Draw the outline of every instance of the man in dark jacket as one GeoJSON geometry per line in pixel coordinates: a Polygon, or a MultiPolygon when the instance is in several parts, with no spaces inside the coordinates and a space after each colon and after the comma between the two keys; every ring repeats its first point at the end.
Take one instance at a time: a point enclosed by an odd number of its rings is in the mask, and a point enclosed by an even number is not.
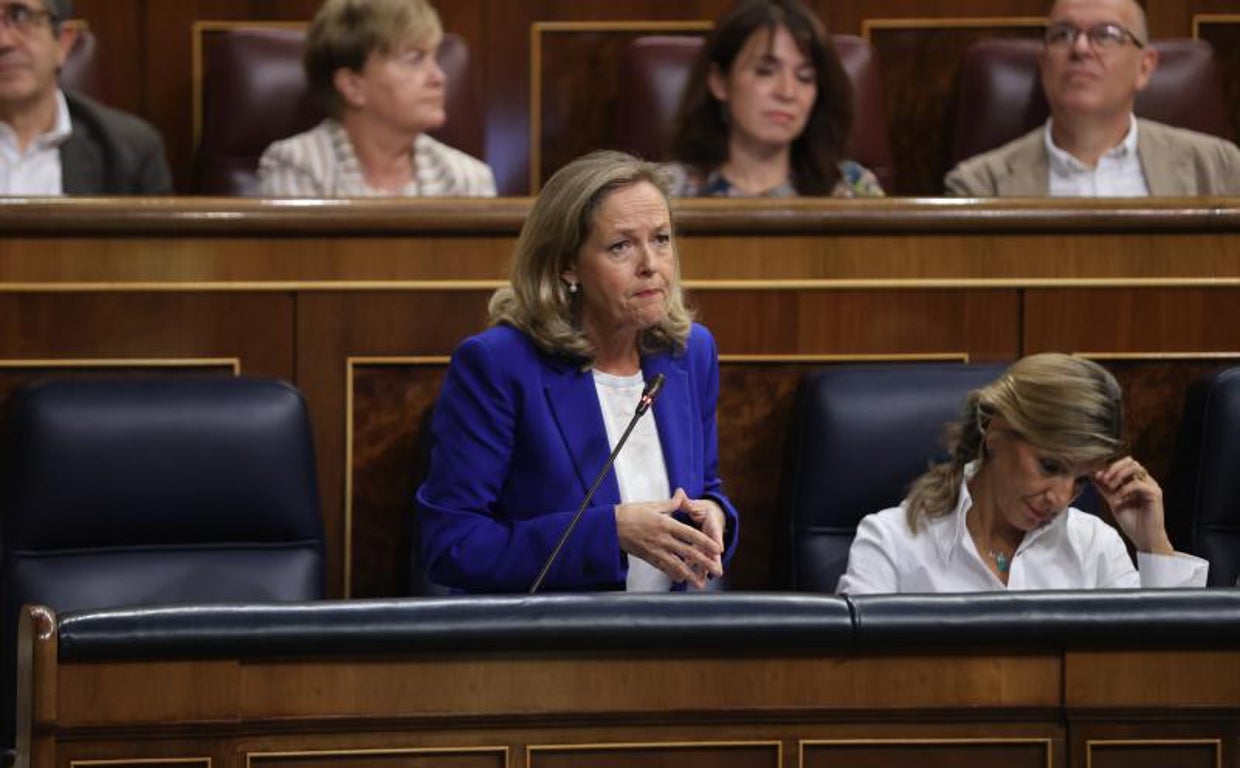
{"type": "Polygon", "coordinates": [[[57,74],[72,43],[73,32],[62,29],[62,23],[72,12],[72,0],[18,0],[0,3],[0,195],[148,195],[173,193],[172,184],[161,138],[150,125],[136,117],[104,106],[80,95],[60,89],[57,74]]]}

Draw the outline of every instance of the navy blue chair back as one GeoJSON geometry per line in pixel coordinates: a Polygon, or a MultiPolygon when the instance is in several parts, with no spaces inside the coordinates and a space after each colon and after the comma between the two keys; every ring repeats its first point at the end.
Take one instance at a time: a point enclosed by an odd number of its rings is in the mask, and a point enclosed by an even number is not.
{"type": "Polygon", "coordinates": [[[304,400],[291,385],[272,380],[221,377],[42,381],[24,387],[11,398],[4,435],[0,487],[0,586],[2,592],[4,725],[11,745],[14,641],[18,611],[23,604],[43,604],[59,611],[174,603],[300,601],[324,597],[324,547],[311,430],[304,400]]]}
{"type": "Polygon", "coordinates": [[[1240,367],[1222,370],[1198,379],[1189,387],[1179,433],[1167,500],[1168,531],[1178,549],[1190,551],[1210,562],[1208,585],[1213,586],[1235,586],[1240,575],[1240,367]]]}
{"type": "Polygon", "coordinates": [[[945,425],[957,417],[965,394],[999,377],[1005,366],[946,363],[910,363],[875,366],[840,366],[821,370],[808,375],[801,384],[785,534],[790,587],[797,590],[831,592],[846,568],[848,553],[859,521],[865,515],[900,503],[910,484],[933,462],[948,458],[942,445],[945,425]]]}

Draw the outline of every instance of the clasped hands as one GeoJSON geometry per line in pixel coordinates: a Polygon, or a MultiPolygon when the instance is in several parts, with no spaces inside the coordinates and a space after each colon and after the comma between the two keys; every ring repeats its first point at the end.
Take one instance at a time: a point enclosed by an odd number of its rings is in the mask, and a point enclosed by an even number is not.
{"type": "Polygon", "coordinates": [[[690,499],[682,488],[677,488],[672,498],[664,501],[624,503],[616,506],[615,511],[618,537],[621,548],[629,554],[645,560],[677,582],[687,582],[700,589],[705,587],[708,579],[722,576],[723,537],[726,521],[722,508],[711,499],[690,499]],[[681,512],[693,525],[682,522],[673,516],[681,512]]]}

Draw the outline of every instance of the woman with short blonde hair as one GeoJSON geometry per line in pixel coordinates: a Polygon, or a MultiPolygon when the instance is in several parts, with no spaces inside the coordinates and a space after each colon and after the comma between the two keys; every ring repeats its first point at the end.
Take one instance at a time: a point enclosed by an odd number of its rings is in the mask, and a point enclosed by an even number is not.
{"type": "Polygon", "coordinates": [[[1021,358],[995,381],[968,394],[959,419],[948,426],[949,461],[932,467],[913,483],[902,505],[864,517],[850,550],[848,568],[837,588],[842,593],[887,592],[956,592],[1007,589],[1059,589],[1205,585],[1208,565],[1204,560],[1175,552],[1166,533],[1161,487],[1143,466],[1126,454],[1121,387],[1107,370],[1090,360],[1048,352],[1021,358]],[[1091,483],[1137,551],[1139,568],[1134,568],[1121,535],[1103,520],[1070,505],[1091,483]]]}
{"type": "Polygon", "coordinates": [[[438,15],[426,0],[325,0],[309,28],[303,62],[311,91],[329,116],[313,129],[271,144],[260,159],[258,172],[260,193],[269,197],[495,196],[494,176],[486,165],[426,134],[444,124],[447,79],[436,58],[443,35],[438,15]]]}

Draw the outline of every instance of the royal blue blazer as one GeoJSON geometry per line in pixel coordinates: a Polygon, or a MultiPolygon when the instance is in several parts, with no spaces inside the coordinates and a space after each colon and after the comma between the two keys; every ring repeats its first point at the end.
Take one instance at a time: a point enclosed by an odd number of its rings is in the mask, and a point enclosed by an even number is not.
{"type": "MultiPolygon", "coordinates": [[[[520,592],[528,589],[611,452],[591,370],[582,370],[580,361],[543,353],[525,333],[508,326],[497,326],[464,341],[455,351],[431,421],[432,444],[428,477],[416,493],[423,564],[431,581],[454,589],[475,592],[520,592]]],[[[647,355],[641,362],[646,380],[661,372],[667,380],[653,408],[671,489],[682,488],[692,498],[708,497],[719,503],[727,518],[724,562],[730,560],[736,545],[739,519],[717,476],[716,415],[718,368],[714,339],[703,326],[693,325],[685,352],[647,355]]],[[[543,584],[550,590],[624,590],[628,556],[619,547],[613,507],[621,502],[614,469],[607,476],[543,584]]]]}

